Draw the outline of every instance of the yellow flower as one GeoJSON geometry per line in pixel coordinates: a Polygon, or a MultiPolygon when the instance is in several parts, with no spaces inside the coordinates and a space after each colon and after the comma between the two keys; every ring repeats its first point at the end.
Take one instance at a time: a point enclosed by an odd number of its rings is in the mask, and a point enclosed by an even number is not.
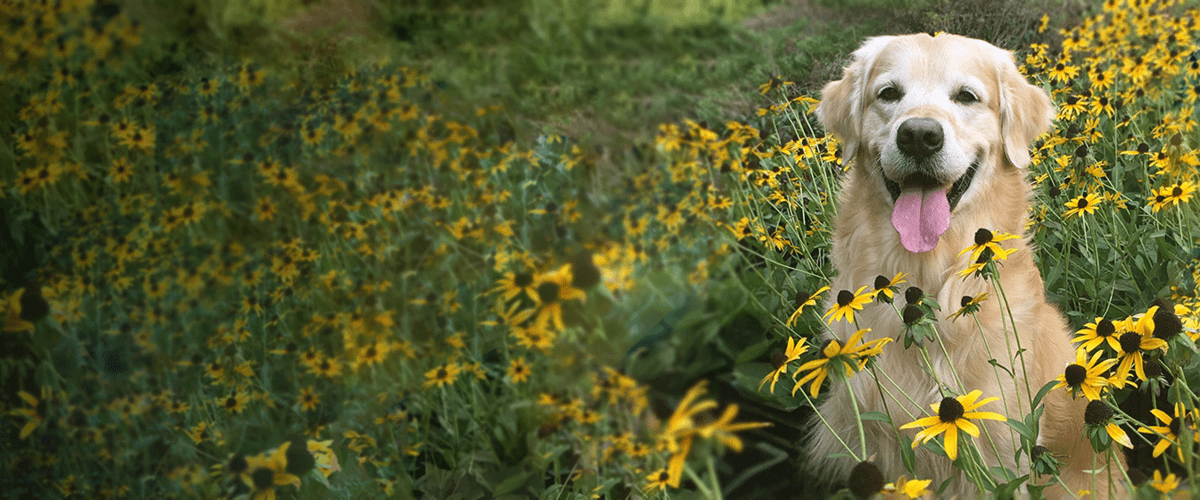
{"type": "Polygon", "coordinates": [[[1083,215],[1092,213],[1096,211],[1100,200],[1099,196],[1093,193],[1090,193],[1084,196],[1080,196],[1073,199],[1064,205],[1069,208],[1064,213],[1064,218],[1069,218],[1073,216],[1082,218],[1083,215]]]}
{"type": "MultiPolygon", "coordinates": [[[[782,374],[786,373],[789,363],[799,359],[801,355],[808,351],[808,346],[806,340],[802,339],[797,343],[795,338],[789,336],[787,349],[779,359],[772,359],[775,369],[768,373],[760,383],[758,390],[769,380],[771,381],[769,392],[773,394],[775,385],[782,374]]],[[[777,353],[776,356],[781,356],[777,353]]]]}
{"type": "Polygon", "coordinates": [[[19,435],[19,439],[25,439],[43,422],[46,412],[47,399],[49,398],[49,389],[42,387],[42,399],[39,401],[36,397],[25,391],[19,391],[18,396],[29,406],[26,408],[20,408],[12,411],[13,414],[23,416],[30,420],[22,427],[19,435]]]}
{"type": "Polygon", "coordinates": [[[870,292],[873,299],[882,295],[887,298],[881,300],[887,303],[891,303],[894,298],[895,288],[899,285],[906,282],[906,278],[910,276],[907,272],[899,272],[893,278],[889,280],[883,275],[877,276],[874,285],[876,289],[870,292]]]}
{"type": "Polygon", "coordinates": [[[864,305],[872,301],[875,295],[869,293],[862,293],[868,287],[862,286],[856,292],[852,293],[847,290],[843,290],[838,294],[836,303],[832,305],[822,319],[828,318],[828,323],[831,324],[845,317],[848,322],[854,323],[854,310],[862,310],[864,305]]]}
{"type": "Polygon", "coordinates": [[[949,316],[954,321],[966,314],[972,314],[976,312],[981,308],[980,304],[989,297],[989,293],[983,292],[972,297],[970,296],[963,296],[960,303],[961,307],[959,310],[949,316]]]}
{"type": "Polygon", "coordinates": [[[1076,349],[1076,362],[1068,365],[1062,374],[1055,378],[1059,383],[1053,389],[1066,387],[1073,395],[1081,391],[1088,400],[1099,400],[1101,389],[1109,385],[1109,380],[1103,376],[1112,365],[1119,361],[1114,358],[1099,361],[1104,352],[1097,352],[1088,361],[1087,352],[1083,347],[1076,349]]]}
{"type": "Polygon", "coordinates": [[[441,387],[448,384],[453,384],[459,372],[459,368],[457,364],[452,362],[437,368],[432,369],[426,372],[426,378],[425,387],[441,387]]]}
{"type": "Polygon", "coordinates": [[[830,363],[837,363],[842,365],[847,378],[851,377],[858,370],[863,368],[870,357],[879,354],[883,345],[894,339],[886,337],[859,345],[862,338],[870,329],[861,329],[854,333],[844,346],[836,340],[830,340],[821,348],[820,358],[803,363],[793,374],[794,378],[799,377],[801,372],[809,371],[803,378],[799,378],[793,388],[792,396],[804,384],[811,381],[810,394],[813,398],[817,397],[822,384],[829,374],[830,363]]]}
{"type": "Polygon", "coordinates": [[[994,255],[1000,260],[1004,260],[1016,249],[1010,250],[1005,250],[997,242],[1019,238],[1015,235],[1006,233],[994,233],[981,227],[974,236],[974,245],[962,250],[957,256],[961,256],[969,252],[971,253],[970,260],[973,262],[978,261],[985,250],[991,250],[994,255]]]}
{"type": "Polygon", "coordinates": [[[789,327],[793,326],[806,306],[815,306],[816,302],[820,297],[820,294],[828,290],[829,286],[825,286],[810,294],[803,292],[798,292],[795,299],[796,309],[787,320],[786,325],[789,327]]]}
{"type": "Polygon", "coordinates": [[[738,405],[730,404],[716,421],[698,428],[697,433],[706,440],[715,437],[720,443],[735,452],[740,452],[743,447],[742,440],[732,433],[735,432],[771,426],[768,422],[752,422],[732,423],[738,412],[738,405]]]}
{"type": "Polygon", "coordinates": [[[1119,334],[1118,338],[1120,363],[1117,368],[1115,380],[1120,381],[1124,387],[1132,366],[1140,380],[1147,380],[1144,368],[1143,352],[1156,349],[1167,350],[1168,346],[1166,342],[1153,336],[1154,325],[1153,317],[1159,306],[1153,306],[1135,322],[1133,318],[1128,318],[1120,322],[1116,329],[1119,334]]]}
{"type": "Polygon", "coordinates": [[[936,414],[901,426],[900,429],[925,428],[917,433],[912,444],[913,448],[931,440],[939,434],[945,433],[944,444],[947,456],[952,460],[957,459],[958,443],[958,431],[961,430],[975,437],[979,436],[979,428],[969,419],[987,419],[1005,422],[1007,418],[997,413],[974,411],[981,406],[1000,398],[992,397],[976,402],[982,391],[976,390],[965,395],[956,397],[946,397],[939,403],[932,404],[931,408],[936,414]]]}
{"type": "Polygon", "coordinates": [[[1116,326],[1112,321],[1102,318],[1097,317],[1094,322],[1086,324],[1084,328],[1076,332],[1076,336],[1071,341],[1090,352],[1102,343],[1106,343],[1115,351],[1120,351],[1120,346],[1116,326]]]}
{"type": "Polygon", "coordinates": [[[1179,487],[1180,483],[1178,478],[1172,473],[1165,478],[1161,476],[1161,471],[1155,470],[1153,474],[1153,478],[1149,485],[1165,495],[1173,491],[1179,487]]]}
{"type": "Polygon", "coordinates": [[[526,381],[530,375],[530,370],[523,357],[516,357],[511,360],[507,373],[510,380],[515,383],[522,383],[526,381]]]}
{"type": "Polygon", "coordinates": [[[1158,434],[1162,437],[1153,450],[1153,457],[1157,458],[1171,445],[1176,445],[1180,460],[1184,461],[1184,452],[1183,447],[1177,445],[1184,425],[1189,429],[1194,442],[1200,442],[1200,435],[1197,431],[1195,420],[1200,417],[1200,412],[1193,410],[1192,415],[1188,415],[1187,411],[1181,403],[1177,403],[1174,407],[1175,418],[1171,417],[1164,412],[1156,408],[1151,411],[1159,421],[1163,423],[1163,426],[1140,427],[1137,432],[1149,434],[1158,434]]]}
{"type": "Polygon", "coordinates": [[[884,486],[884,491],[890,493],[898,495],[903,495],[910,499],[916,499],[931,493],[927,488],[932,482],[932,480],[909,480],[904,476],[900,476],[895,483],[890,483],[884,486]]]}

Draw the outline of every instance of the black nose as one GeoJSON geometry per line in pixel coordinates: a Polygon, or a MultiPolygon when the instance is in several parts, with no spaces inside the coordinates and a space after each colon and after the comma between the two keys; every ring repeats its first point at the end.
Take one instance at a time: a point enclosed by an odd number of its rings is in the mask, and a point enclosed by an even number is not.
{"type": "Polygon", "coordinates": [[[944,137],[942,128],[936,120],[929,118],[909,118],[902,123],[898,130],[896,141],[898,148],[906,155],[918,159],[924,159],[939,151],[942,147],[944,137]]]}

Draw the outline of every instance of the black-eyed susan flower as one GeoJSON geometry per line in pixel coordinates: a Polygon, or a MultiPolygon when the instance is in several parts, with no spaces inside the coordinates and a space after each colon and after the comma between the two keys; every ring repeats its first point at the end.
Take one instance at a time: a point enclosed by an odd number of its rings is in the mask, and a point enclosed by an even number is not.
{"type": "Polygon", "coordinates": [[[795,305],[796,309],[787,320],[786,324],[789,328],[794,325],[801,314],[806,307],[814,306],[819,299],[821,294],[830,289],[827,285],[812,293],[802,292],[797,292],[795,299],[795,305]]]}
{"type": "Polygon", "coordinates": [[[720,444],[736,453],[741,451],[743,447],[743,441],[733,433],[748,430],[772,426],[766,422],[733,422],[739,411],[737,404],[729,404],[720,416],[714,421],[698,426],[697,433],[701,438],[710,439],[715,438],[720,444]]]}
{"type": "Polygon", "coordinates": [[[1109,385],[1110,380],[1104,376],[1111,367],[1119,361],[1115,358],[1100,360],[1104,353],[1099,351],[1088,360],[1086,348],[1079,347],[1076,351],[1076,362],[1067,365],[1062,374],[1054,379],[1059,382],[1053,389],[1066,388],[1074,395],[1081,393],[1089,400],[1096,400],[1100,398],[1101,390],[1109,385]]]}
{"type": "Polygon", "coordinates": [[[988,419],[1002,422],[1008,420],[1004,416],[994,412],[976,411],[979,407],[1000,399],[996,397],[989,397],[981,401],[977,401],[982,392],[975,390],[965,395],[956,397],[944,397],[941,402],[932,404],[931,408],[936,415],[925,417],[901,426],[900,429],[924,428],[915,435],[912,445],[914,449],[919,445],[927,442],[944,433],[943,441],[947,456],[952,460],[957,459],[958,445],[958,431],[961,430],[974,437],[979,437],[980,430],[970,419],[988,419]]]}
{"type": "Polygon", "coordinates": [[[494,293],[501,293],[504,300],[510,301],[522,295],[533,300],[536,294],[535,285],[537,282],[537,278],[533,273],[525,271],[515,272],[510,272],[505,273],[500,279],[497,285],[493,290],[494,293]]]}
{"type": "Polygon", "coordinates": [[[823,382],[829,375],[831,370],[835,370],[841,366],[847,378],[852,377],[855,372],[862,369],[870,358],[880,353],[883,345],[894,339],[886,337],[862,344],[858,344],[862,338],[871,329],[860,329],[853,334],[843,346],[835,339],[828,341],[823,345],[818,358],[807,362],[799,366],[792,376],[797,380],[792,392],[793,397],[798,389],[807,382],[812,381],[809,392],[812,398],[816,398],[823,382]],[[808,372],[804,376],[800,377],[801,372],[808,372]]]}
{"type": "Polygon", "coordinates": [[[672,476],[667,468],[661,468],[646,476],[647,483],[643,488],[643,493],[648,493],[656,490],[660,491],[664,490],[669,486],[678,485],[681,478],[672,476]]]}
{"type": "Polygon", "coordinates": [[[244,411],[246,403],[249,401],[249,395],[243,390],[239,390],[235,388],[231,390],[228,396],[215,398],[215,403],[220,407],[233,414],[239,414],[244,411]]]}
{"type": "Polygon", "coordinates": [[[557,332],[565,328],[562,318],[562,311],[563,303],[570,300],[585,300],[587,295],[584,291],[570,286],[573,279],[570,270],[570,264],[566,264],[554,271],[541,275],[534,288],[536,293],[534,297],[538,307],[534,322],[548,329],[551,324],[557,332]]]}
{"type": "Polygon", "coordinates": [[[896,495],[898,499],[900,494],[909,499],[917,499],[925,496],[931,493],[927,488],[932,482],[932,480],[919,480],[915,479],[909,480],[904,476],[900,476],[894,483],[889,483],[883,487],[883,491],[896,495]]]}
{"type": "Polygon", "coordinates": [[[885,303],[891,303],[897,290],[899,285],[905,283],[909,274],[904,272],[900,272],[890,279],[882,275],[877,276],[874,283],[874,289],[870,292],[873,298],[877,299],[885,303]]]}
{"type": "Polygon", "coordinates": [[[24,310],[23,303],[24,294],[28,293],[28,289],[23,287],[9,295],[6,300],[0,303],[3,308],[5,321],[3,327],[3,331],[8,332],[34,331],[35,327],[29,317],[29,313],[24,310]]]}
{"type": "Polygon", "coordinates": [[[1181,181],[1172,186],[1168,186],[1161,188],[1157,194],[1163,197],[1163,202],[1172,204],[1173,206],[1188,202],[1191,198],[1196,190],[1196,185],[1190,181],[1181,181]]]}
{"type": "Polygon", "coordinates": [[[529,377],[531,373],[530,369],[524,358],[525,357],[515,357],[510,362],[510,364],[507,370],[507,374],[510,380],[515,383],[524,383],[529,377]]]}
{"type": "Polygon", "coordinates": [[[1155,470],[1153,473],[1153,478],[1149,483],[1151,487],[1163,494],[1164,497],[1175,490],[1180,486],[1180,482],[1174,473],[1170,473],[1164,478],[1160,470],[1155,470]]]}
{"type": "Polygon", "coordinates": [[[1174,418],[1156,407],[1150,411],[1163,425],[1157,426],[1143,426],[1138,428],[1139,433],[1160,435],[1160,439],[1153,449],[1153,457],[1157,458],[1168,448],[1173,445],[1177,448],[1179,459],[1184,462],[1184,448],[1179,444],[1185,425],[1195,443],[1200,443],[1200,434],[1197,430],[1196,420],[1200,415],[1196,410],[1187,411],[1181,403],[1175,403],[1174,408],[1174,418]]]}
{"type": "Polygon", "coordinates": [[[451,362],[428,371],[424,374],[426,378],[425,387],[442,387],[448,384],[453,384],[459,373],[460,369],[456,363],[451,362]]]}
{"type": "Polygon", "coordinates": [[[974,244],[962,251],[957,255],[961,256],[967,253],[971,253],[970,261],[978,261],[986,250],[990,250],[996,260],[1005,260],[1017,249],[1004,249],[997,243],[1002,241],[1019,238],[1015,235],[1006,233],[996,233],[984,228],[979,228],[974,236],[974,244]]]}
{"type": "Polygon", "coordinates": [[[302,411],[316,411],[317,408],[320,402],[320,398],[315,392],[313,387],[309,386],[301,389],[301,393],[297,400],[302,411]]]}
{"type": "Polygon", "coordinates": [[[1086,324],[1085,327],[1076,332],[1076,336],[1070,341],[1079,345],[1090,352],[1103,343],[1107,343],[1107,345],[1115,351],[1120,351],[1119,336],[1117,332],[1115,324],[1110,320],[1097,317],[1094,322],[1086,324]]]}
{"type": "Polygon", "coordinates": [[[1095,212],[1098,208],[1101,198],[1100,196],[1094,193],[1087,193],[1089,194],[1079,196],[1071,200],[1066,203],[1067,210],[1063,214],[1064,218],[1077,217],[1081,218],[1085,215],[1095,212]]]}
{"type": "Polygon", "coordinates": [[[777,75],[772,75],[767,82],[759,86],[758,89],[761,94],[765,95],[778,89],[784,86],[794,85],[794,82],[789,81],[777,75]]]}
{"type": "Polygon", "coordinates": [[[772,362],[774,369],[766,375],[760,383],[758,390],[769,380],[771,383],[769,391],[773,395],[775,385],[779,379],[788,370],[788,364],[799,359],[801,355],[808,351],[808,347],[806,339],[801,339],[798,343],[794,337],[789,336],[787,348],[785,352],[781,354],[777,354],[773,357],[772,362]]]}
{"type": "Polygon", "coordinates": [[[874,296],[870,293],[863,293],[867,286],[862,286],[853,293],[847,290],[843,290],[838,293],[836,301],[821,319],[827,319],[829,325],[844,318],[850,323],[854,323],[854,310],[862,310],[864,305],[872,301],[874,296]]]}
{"type": "Polygon", "coordinates": [[[878,466],[869,461],[861,461],[852,468],[847,479],[847,487],[854,497],[860,500],[866,500],[875,496],[882,491],[886,487],[884,477],[878,466]]]}
{"type": "Polygon", "coordinates": [[[952,321],[956,321],[961,316],[969,314],[973,314],[981,308],[981,303],[989,298],[989,293],[985,292],[972,296],[963,296],[960,301],[960,309],[949,316],[952,321]]]}
{"type": "Polygon", "coordinates": [[[1120,427],[1120,421],[1114,417],[1114,409],[1102,400],[1091,400],[1085,410],[1084,421],[1086,428],[1085,432],[1095,451],[1101,452],[1107,449],[1110,440],[1128,448],[1132,448],[1133,444],[1126,432],[1120,427]]]}
{"type": "Polygon", "coordinates": [[[1117,325],[1119,350],[1118,355],[1120,362],[1116,371],[1115,381],[1126,381],[1132,367],[1140,380],[1147,380],[1144,367],[1144,351],[1161,350],[1165,352],[1168,348],[1166,341],[1153,337],[1154,324],[1152,319],[1159,306],[1154,306],[1139,318],[1127,318],[1117,325]]]}
{"type": "Polygon", "coordinates": [[[288,442],[267,453],[245,458],[247,466],[244,473],[240,475],[245,484],[253,489],[252,500],[272,500],[276,499],[275,486],[293,485],[299,490],[301,482],[298,476],[288,472],[288,450],[292,442],[288,442]]]}
{"type": "Polygon", "coordinates": [[[25,391],[18,391],[18,396],[26,403],[27,407],[19,408],[11,411],[13,415],[22,416],[28,419],[26,423],[21,429],[18,439],[25,439],[39,426],[43,423],[46,417],[47,409],[47,401],[50,395],[50,388],[42,387],[42,398],[40,399],[25,391]]]}

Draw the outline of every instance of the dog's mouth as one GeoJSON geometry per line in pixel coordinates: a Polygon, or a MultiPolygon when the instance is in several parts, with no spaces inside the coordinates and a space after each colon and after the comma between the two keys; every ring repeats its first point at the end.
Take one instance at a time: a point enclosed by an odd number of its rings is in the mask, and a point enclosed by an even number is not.
{"type": "MultiPolygon", "coordinates": [[[[905,189],[919,189],[926,190],[935,188],[942,184],[939,180],[925,173],[915,173],[904,178],[902,184],[893,180],[886,175],[882,175],[885,186],[894,204],[905,189]]],[[[946,193],[946,196],[950,210],[954,210],[965,192],[970,186],[980,166],[980,161],[977,159],[972,162],[967,171],[954,182],[946,193]]]]}
{"type": "Polygon", "coordinates": [[[893,201],[892,225],[899,234],[902,245],[911,252],[916,253],[926,252],[936,247],[940,237],[950,226],[951,214],[972,182],[981,162],[977,158],[964,174],[947,189],[942,181],[923,173],[911,174],[898,183],[884,175],[884,183],[893,201]]]}

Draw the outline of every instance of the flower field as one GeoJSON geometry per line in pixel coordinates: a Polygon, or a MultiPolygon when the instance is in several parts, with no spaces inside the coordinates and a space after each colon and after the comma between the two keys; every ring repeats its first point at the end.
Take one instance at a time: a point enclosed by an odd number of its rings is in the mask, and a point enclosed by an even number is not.
{"type": "MultiPolygon", "coordinates": [[[[167,71],[137,22],[112,4],[65,0],[0,3],[0,233],[0,379],[0,485],[6,498],[648,498],[808,498],[870,496],[885,487],[902,498],[935,497],[940,487],[920,477],[838,478],[822,486],[798,462],[813,403],[848,377],[878,377],[871,359],[897,349],[936,349],[939,321],[968,321],[986,295],[942,305],[908,289],[903,275],[883,277],[856,290],[829,290],[829,239],[842,169],[837,141],[824,136],[812,113],[819,96],[798,94],[784,76],[762,78],[763,107],[739,120],[686,119],[658,125],[655,139],[616,167],[602,161],[586,143],[554,132],[514,135],[503,103],[457,106],[427,72],[382,58],[353,68],[319,61],[297,73],[251,57],[210,60],[198,69],[167,71]],[[893,341],[813,343],[828,325],[870,308],[896,310],[910,326],[893,341]]],[[[1035,199],[1027,227],[1048,291],[1076,331],[1077,361],[1041,391],[1070,391],[1090,401],[1087,425],[1092,447],[1129,457],[1115,490],[1152,498],[1193,487],[1200,459],[1200,202],[1196,194],[1200,159],[1200,7],[1193,2],[1108,0],[1057,38],[1015,51],[1023,73],[1050,92],[1059,110],[1055,126],[1031,150],[1035,199]]],[[[1027,470],[989,470],[977,461],[970,419],[991,418],[989,397],[967,388],[917,421],[879,413],[861,417],[920,429],[913,453],[944,454],[994,497],[1055,476],[1056,460],[1035,450],[1038,411],[1010,423],[1022,445],[1027,470]]],[[[1004,272],[1005,235],[986,232],[961,279],[991,279],[1004,272]]]]}

